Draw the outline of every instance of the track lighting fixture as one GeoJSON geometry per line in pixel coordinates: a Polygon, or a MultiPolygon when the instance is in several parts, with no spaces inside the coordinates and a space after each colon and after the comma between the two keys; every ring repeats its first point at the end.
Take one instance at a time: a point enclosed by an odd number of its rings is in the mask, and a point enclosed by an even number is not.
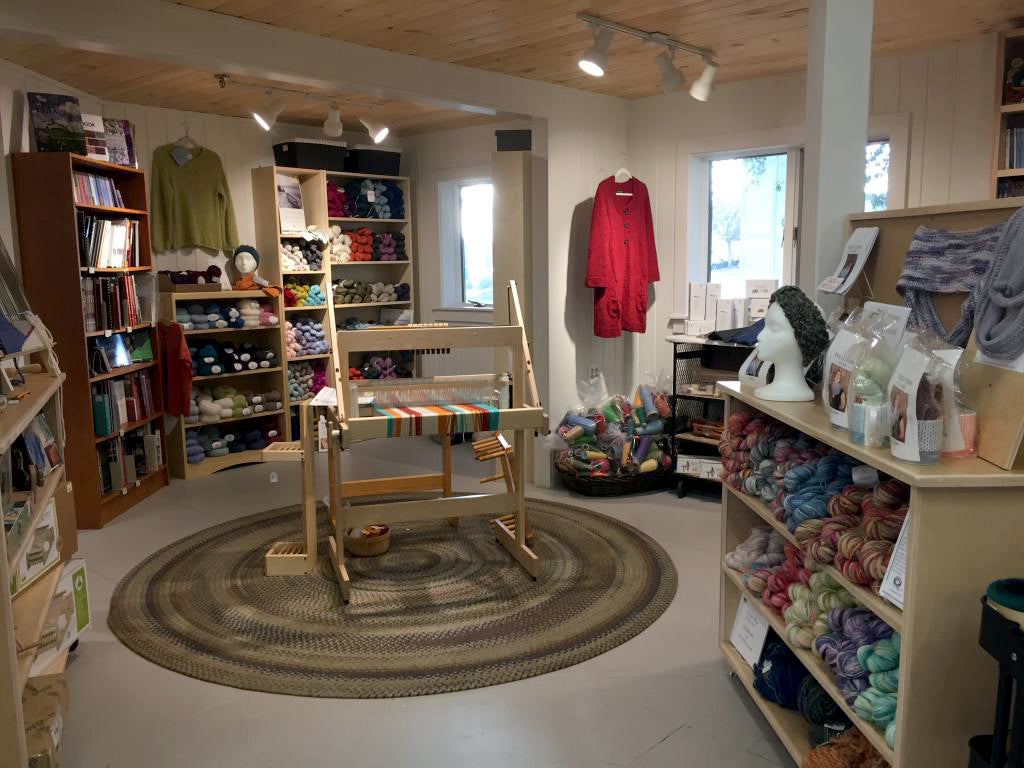
{"type": "Polygon", "coordinates": [[[685,78],[673,59],[676,51],[683,51],[700,56],[706,65],[699,79],[694,82],[690,90],[691,97],[701,101],[708,101],[718,66],[713,51],[674,39],[662,32],[650,32],[579,12],[576,18],[590,26],[594,41],[578,62],[581,69],[591,76],[602,77],[608,69],[609,49],[614,33],[618,32],[641,39],[645,42],[665,49],[655,57],[655,63],[660,74],[663,91],[667,93],[684,87],[685,78]]]}
{"type": "Polygon", "coordinates": [[[361,124],[365,127],[373,141],[378,144],[382,142],[387,136],[389,132],[389,128],[385,125],[374,121],[369,116],[365,116],[360,119],[361,124]]]}
{"type": "Polygon", "coordinates": [[[712,88],[718,65],[711,58],[706,58],[704,68],[700,76],[692,85],[690,89],[690,95],[695,99],[699,101],[708,101],[712,88]]]}
{"type": "Polygon", "coordinates": [[[682,87],[685,82],[685,78],[681,71],[677,68],[673,61],[673,51],[668,48],[655,57],[655,62],[661,76],[662,87],[663,93],[669,93],[677,90],[682,87]]]}
{"type": "Polygon", "coordinates": [[[614,33],[610,28],[593,25],[592,30],[594,41],[591,47],[583,54],[578,63],[579,67],[587,74],[594,77],[602,77],[607,67],[608,61],[608,54],[614,33]]]}
{"type": "Polygon", "coordinates": [[[278,98],[262,109],[258,110],[252,112],[253,117],[260,127],[266,131],[270,131],[277,119],[284,110],[285,106],[284,101],[278,98]]]}
{"type": "Polygon", "coordinates": [[[343,125],[340,114],[340,110],[337,106],[332,104],[329,110],[328,115],[323,125],[324,134],[330,137],[338,137],[342,135],[343,131],[343,125]]]}

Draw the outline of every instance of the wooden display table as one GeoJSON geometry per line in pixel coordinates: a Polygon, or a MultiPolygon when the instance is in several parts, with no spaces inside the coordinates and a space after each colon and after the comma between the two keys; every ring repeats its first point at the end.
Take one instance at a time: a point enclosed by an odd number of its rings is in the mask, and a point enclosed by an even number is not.
{"type": "MultiPolygon", "coordinates": [[[[904,463],[893,459],[888,449],[874,449],[850,443],[848,433],[833,430],[819,402],[772,402],[756,399],[751,388],[732,382],[719,383],[726,400],[726,419],[733,410],[760,411],[911,486],[906,581],[902,611],[867,589],[850,584],[833,568],[829,571],[862,604],[902,634],[895,750],[888,748],[881,730],[857,717],[839,693],[826,665],[808,650],[794,648],[798,657],[891,765],[911,768],[967,765],[969,736],[991,731],[995,697],[995,666],[978,644],[979,598],[992,580],[1020,575],[1024,562],[1024,504],[1024,471],[1004,471],[981,459],[945,459],[931,466],[904,463]]],[[[740,576],[722,565],[720,600],[720,640],[724,654],[798,765],[810,748],[806,723],[797,715],[761,698],[752,688],[752,672],[728,641],[734,617],[745,588],[740,576]]],[[[756,525],[769,524],[795,544],[795,539],[760,500],[723,485],[721,555],[733,550],[756,525]]],[[[784,620],[757,599],[750,599],[786,642],[784,620]]]]}

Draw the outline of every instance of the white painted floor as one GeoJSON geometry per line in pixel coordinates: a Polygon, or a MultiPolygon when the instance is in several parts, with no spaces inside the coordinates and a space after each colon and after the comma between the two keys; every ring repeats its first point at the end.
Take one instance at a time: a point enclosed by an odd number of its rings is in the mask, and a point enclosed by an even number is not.
{"type": "MultiPolygon", "coordinates": [[[[176,481],[102,530],[80,532],[80,550],[88,560],[94,626],[84,635],[67,673],[72,708],[65,732],[65,768],[139,768],[327,765],[342,768],[464,767],[515,768],[592,768],[596,766],[762,768],[793,763],[736,680],[730,678],[717,646],[719,508],[715,500],[679,499],[667,492],[616,500],[575,498],[575,502],[621,519],[648,533],[670,553],[680,577],[674,603],[650,628],[623,645],[579,665],[515,683],[450,694],[390,700],[311,699],[235,690],[182,676],[145,661],[121,645],[105,626],[109,600],[116,583],[141,559],[179,538],[225,520],[298,501],[298,464],[246,466],[194,481],[176,481]],[[279,483],[270,484],[270,471],[279,473],[279,483]]],[[[346,477],[409,473],[432,467],[438,449],[424,439],[370,443],[359,449],[346,477]]],[[[455,448],[456,489],[478,488],[479,469],[467,447],[455,448]]],[[[569,494],[531,489],[531,494],[573,501],[569,494]]]]}

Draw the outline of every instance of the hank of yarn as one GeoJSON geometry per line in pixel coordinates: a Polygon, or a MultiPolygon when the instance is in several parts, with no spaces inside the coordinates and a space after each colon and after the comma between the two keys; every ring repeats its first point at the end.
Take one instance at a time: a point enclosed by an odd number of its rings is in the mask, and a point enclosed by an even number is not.
{"type": "Polygon", "coordinates": [[[757,566],[772,566],[780,564],[785,558],[784,548],[785,540],[779,533],[766,526],[753,528],[747,539],[736,547],[732,552],[726,554],[724,559],[727,566],[740,571],[757,566]]]}
{"type": "Polygon", "coordinates": [[[773,636],[765,645],[758,663],[754,668],[754,687],[763,697],[787,709],[797,709],[799,692],[803,681],[810,674],[788,647],[773,636]]]}
{"type": "Polygon", "coordinates": [[[811,749],[804,757],[800,768],[887,768],[888,764],[858,729],[851,727],[835,740],[811,749]]]}
{"type": "Polygon", "coordinates": [[[797,709],[806,721],[818,725],[849,722],[846,715],[839,706],[816,680],[809,674],[801,683],[797,696],[797,709]]]}
{"type": "Polygon", "coordinates": [[[849,704],[869,686],[869,671],[862,665],[857,652],[862,646],[871,645],[892,635],[891,628],[869,611],[859,608],[837,608],[829,611],[825,631],[814,640],[814,652],[831,668],[840,692],[849,704]]]}

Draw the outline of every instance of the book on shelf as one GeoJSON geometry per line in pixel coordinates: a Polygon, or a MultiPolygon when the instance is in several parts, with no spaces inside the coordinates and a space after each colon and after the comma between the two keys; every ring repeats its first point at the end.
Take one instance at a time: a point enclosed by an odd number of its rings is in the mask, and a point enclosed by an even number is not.
{"type": "Polygon", "coordinates": [[[997,198],[1002,198],[1024,196],[1024,177],[1019,178],[1002,178],[997,180],[997,198]]]}
{"type": "Polygon", "coordinates": [[[36,466],[40,477],[47,475],[63,463],[58,445],[43,413],[35,415],[29,426],[22,434],[26,449],[32,464],[36,466]]]}
{"type": "Polygon", "coordinates": [[[1013,127],[1008,127],[1003,130],[1003,149],[1001,163],[1002,169],[1024,169],[1024,125],[1013,127]]]}
{"type": "Polygon", "coordinates": [[[82,278],[82,300],[86,332],[92,332],[115,329],[142,324],[134,275],[128,274],[109,277],[99,277],[87,276],[82,278]]]}
{"type": "Polygon", "coordinates": [[[92,399],[94,432],[96,437],[107,437],[120,431],[127,424],[147,418],[154,413],[154,401],[152,391],[152,382],[149,371],[139,371],[130,374],[123,378],[106,380],[92,384],[92,399]]]}
{"type": "Polygon", "coordinates": [[[82,267],[105,268],[114,268],[135,267],[140,265],[139,240],[139,224],[138,220],[106,218],[83,211],[77,213],[80,262],[82,267]]]}
{"type": "Polygon", "coordinates": [[[96,174],[79,171],[75,171],[73,175],[73,187],[75,202],[80,205],[91,205],[124,208],[124,203],[121,194],[112,178],[96,174]]]}
{"type": "Polygon", "coordinates": [[[103,121],[106,134],[106,141],[110,162],[129,167],[137,168],[137,163],[134,146],[132,123],[127,120],[104,118],[103,121]]]}
{"type": "Polygon", "coordinates": [[[110,160],[108,149],[106,132],[103,119],[100,115],[82,113],[81,117],[85,136],[87,157],[106,162],[110,160]]]}
{"type": "Polygon", "coordinates": [[[102,494],[121,490],[157,470],[162,464],[162,452],[160,448],[160,429],[154,429],[151,424],[144,427],[100,444],[96,449],[102,494]]]}

